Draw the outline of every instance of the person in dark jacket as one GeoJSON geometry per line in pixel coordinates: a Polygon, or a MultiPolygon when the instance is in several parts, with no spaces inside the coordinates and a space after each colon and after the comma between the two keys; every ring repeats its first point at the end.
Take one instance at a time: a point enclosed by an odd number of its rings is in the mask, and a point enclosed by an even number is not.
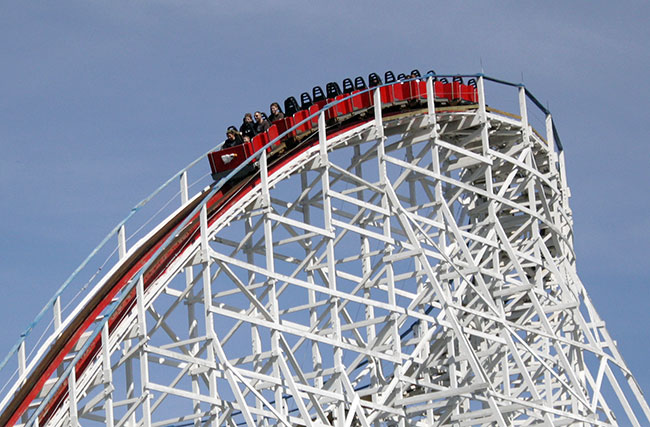
{"type": "Polygon", "coordinates": [[[270,115],[268,119],[271,123],[277,120],[283,119],[285,117],[281,109],[279,104],[277,102],[273,102],[270,106],[270,115]]]}
{"type": "Polygon", "coordinates": [[[240,126],[239,131],[242,136],[247,136],[252,139],[256,135],[255,126],[252,115],[250,113],[246,113],[243,119],[242,125],[240,126]]]}
{"type": "Polygon", "coordinates": [[[268,120],[264,117],[263,113],[259,111],[256,111],[254,115],[255,121],[255,128],[256,134],[258,134],[266,131],[270,128],[270,124],[268,120]]]}
{"type": "Polygon", "coordinates": [[[227,134],[227,138],[223,145],[223,148],[228,148],[243,144],[243,139],[240,133],[234,127],[230,127],[227,131],[226,136],[227,134]]]}

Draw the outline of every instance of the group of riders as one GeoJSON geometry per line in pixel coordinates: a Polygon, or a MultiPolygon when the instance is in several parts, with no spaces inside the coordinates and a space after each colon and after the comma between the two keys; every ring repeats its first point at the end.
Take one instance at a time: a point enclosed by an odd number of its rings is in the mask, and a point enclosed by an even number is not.
{"type": "Polygon", "coordinates": [[[270,127],[272,122],[282,119],[285,117],[278,103],[274,101],[270,106],[270,115],[268,116],[263,112],[257,110],[254,114],[248,113],[244,115],[242,124],[238,129],[234,126],[228,126],[226,134],[226,139],[222,148],[227,148],[239,145],[252,140],[255,135],[267,131],[270,127]]]}

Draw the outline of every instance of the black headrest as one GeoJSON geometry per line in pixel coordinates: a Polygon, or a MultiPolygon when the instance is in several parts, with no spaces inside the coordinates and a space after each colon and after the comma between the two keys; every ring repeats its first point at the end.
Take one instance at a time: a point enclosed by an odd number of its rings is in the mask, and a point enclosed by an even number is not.
{"type": "Polygon", "coordinates": [[[326,86],[327,97],[329,98],[333,98],[341,94],[342,93],[340,87],[337,82],[328,82],[326,86]]]}
{"type": "Polygon", "coordinates": [[[346,93],[351,93],[354,89],[354,85],[351,78],[345,78],[343,81],[343,92],[346,93]]]}
{"type": "Polygon", "coordinates": [[[292,96],[289,96],[284,102],[284,108],[285,114],[286,116],[290,116],[296,113],[300,108],[296,99],[292,96]]]}
{"type": "Polygon", "coordinates": [[[313,103],[310,94],[307,92],[303,92],[301,95],[301,109],[308,109],[313,103]]]}
{"type": "Polygon", "coordinates": [[[313,98],[313,102],[317,102],[322,101],[326,99],[323,91],[321,87],[319,86],[314,86],[312,90],[313,98]]]}
{"type": "Polygon", "coordinates": [[[369,87],[373,87],[381,85],[382,83],[381,79],[377,73],[370,73],[368,77],[368,81],[369,87]]]}
{"type": "Polygon", "coordinates": [[[361,90],[368,89],[364,80],[361,76],[357,76],[359,77],[356,77],[354,82],[355,84],[355,89],[357,90],[361,90]]]}

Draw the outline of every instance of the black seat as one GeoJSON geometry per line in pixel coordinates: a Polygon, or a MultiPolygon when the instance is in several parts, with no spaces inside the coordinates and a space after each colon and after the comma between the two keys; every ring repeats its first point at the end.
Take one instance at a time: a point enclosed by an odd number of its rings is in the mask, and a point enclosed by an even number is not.
{"type": "Polygon", "coordinates": [[[404,73],[400,73],[397,77],[397,79],[401,81],[402,80],[406,80],[407,78],[407,77],[404,73]]]}
{"type": "Polygon", "coordinates": [[[340,87],[337,82],[331,82],[327,83],[326,88],[327,98],[334,98],[342,93],[340,87]]]}
{"type": "Polygon", "coordinates": [[[300,108],[296,99],[292,96],[289,96],[284,102],[284,108],[285,116],[291,116],[301,109],[300,108]]]}
{"type": "Polygon", "coordinates": [[[315,103],[320,101],[324,101],[326,98],[324,93],[321,87],[320,86],[316,86],[312,88],[313,102],[315,103]]]}
{"type": "Polygon", "coordinates": [[[453,78],[453,82],[458,82],[462,84],[464,83],[463,78],[460,76],[454,76],[453,78]]]}
{"type": "Polygon", "coordinates": [[[361,75],[355,78],[355,89],[358,90],[363,90],[367,89],[367,87],[365,82],[361,75]]]}
{"type": "Polygon", "coordinates": [[[382,83],[381,79],[377,73],[370,73],[368,77],[369,87],[373,87],[377,86],[382,85],[382,83]]]}
{"type": "Polygon", "coordinates": [[[310,94],[307,92],[303,92],[301,95],[301,109],[305,110],[309,108],[313,103],[310,94]]]}
{"type": "Polygon", "coordinates": [[[343,83],[343,92],[348,94],[354,91],[354,85],[351,78],[345,78],[342,83],[343,83]]]}
{"type": "Polygon", "coordinates": [[[426,72],[427,75],[431,75],[433,77],[433,81],[437,81],[437,78],[436,73],[433,69],[426,72]]]}
{"type": "Polygon", "coordinates": [[[411,76],[415,76],[417,78],[421,77],[421,75],[418,69],[413,69],[415,70],[412,70],[410,74],[411,76]]]}
{"type": "Polygon", "coordinates": [[[386,84],[390,83],[394,83],[396,80],[395,76],[393,72],[389,70],[385,72],[385,78],[384,80],[386,84]]]}
{"type": "Polygon", "coordinates": [[[473,86],[476,90],[477,86],[477,83],[475,79],[473,78],[472,78],[468,80],[468,85],[473,86]]]}
{"type": "Polygon", "coordinates": [[[444,77],[443,77],[439,80],[443,83],[446,84],[448,83],[448,79],[444,77]]]}

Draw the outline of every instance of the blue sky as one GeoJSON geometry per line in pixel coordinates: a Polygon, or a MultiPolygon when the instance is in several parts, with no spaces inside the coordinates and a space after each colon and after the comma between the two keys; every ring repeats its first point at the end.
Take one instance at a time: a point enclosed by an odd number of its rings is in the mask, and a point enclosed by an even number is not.
{"type": "Polygon", "coordinates": [[[374,72],[434,69],[440,73],[485,73],[508,81],[523,82],[552,112],[565,147],[579,274],[642,389],[650,393],[650,370],[646,369],[650,338],[648,299],[650,236],[650,148],[645,131],[649,86],[650,2],[561,1],[443,2],[329,1],[315,5],[297,1],[253,2],[195,0],[191,2],[153,1],[119,1],[0,2],[0,290],[0,352],[4,355],[45,302],[93,248],[134,205],[182,167],[222,139],[227,125],[240,123],[242,115],[324,83],[374,72]]]}

